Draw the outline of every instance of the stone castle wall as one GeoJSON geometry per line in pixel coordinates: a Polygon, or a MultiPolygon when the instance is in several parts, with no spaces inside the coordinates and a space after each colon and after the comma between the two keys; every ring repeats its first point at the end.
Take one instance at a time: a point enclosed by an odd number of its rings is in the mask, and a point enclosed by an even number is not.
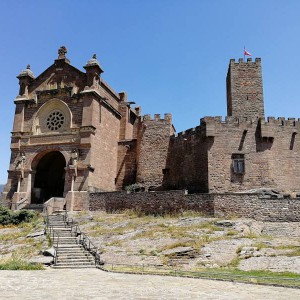
{"type": "Polygon", "coordinates": [[[137,170],[136,181],[147,189],[150,187],[158,187],[162,185],[164,174],[164,170],[166,167],[170,136],[173,132],[172,121],[172,117],[170,114],[166,114],[162,120],[159,114],[156,114],[153,120],[149,115],[145,115],[143,118],[138,135],[137,164],[137,170]]]}
{"type": "Polygon", "coordinates": [[[223,194],[186,194],[185,191],[180,190],[176,191],[151,192],[137,193],[116,192],[108,193],[89,193],[89,208],[91,211],[100,210],[104,210],[108,212],[118,212],[127,209],[132,209],[147,214],[167,214],[178,213],[189,210],[195,211],[217,217],[239,217],[252,218],[260,221],[293,222],[300,222],[300,199],[293,199],[289,198],[285,199],[270,199],[258,194],[235,194],[231,193],[223,194]]]}
{"type": "Polygon", "coordinates": [[[297,135],[300,129],[300,121],[292,118],[287,119],[283,118],[254,119],[228,117],[224,120],[220,117],[206,117],[201,119],[200,126],[185,131],[171,137],[169,146],[166,166],[167,172],[163,179],[162,185],[164,189],[187,189],[191,192],[206,192],[219,193],[244,191],[260,187],[275,188],[285,192],[298,192],[300,180],[300,158],[298,154],[300,150],[300,142],[297,135]],[[235,155],[243,156],[244,160],[244,173],[234,173],[233,160],[235,155]]]}
{"type": "Polygon", "coordinates": [[[208,192],[208,162],[207,149],[210,142],[203,134],[203,129],[199,125],[198,127],[182,132],[177,135],[173,135],[170,140],[166,165],[166,172],[162,184],[164,189],[187,189],[191,192],[208,192]]]}
{"type": "Polygon", "coordinates": [[[151,192],[133,193],[120,192],[104,193],[89,193],[89,209],[93,211],[96,210],[104,210],[108,212],[116,212],[128,209],[132,209],[147,214],[166,214],[179,213],[187,210],[191,210],[204,213],[209,215],[213,215],[213,196],[209,194],[190,194],[186,195],[184,190],[180,190],[176,191],[151,192]]]}

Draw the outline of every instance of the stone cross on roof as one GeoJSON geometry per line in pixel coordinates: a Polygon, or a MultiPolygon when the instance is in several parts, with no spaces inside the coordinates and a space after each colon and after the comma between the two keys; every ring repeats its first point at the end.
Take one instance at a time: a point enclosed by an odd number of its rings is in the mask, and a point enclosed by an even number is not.
{"type": "Polygon", "coordinates": [[[67,49],[65,46],[61,46],[58,50],[58,56],[59,54],[58,58],[61,59],[65,58],[66,57],[67,49]]]}

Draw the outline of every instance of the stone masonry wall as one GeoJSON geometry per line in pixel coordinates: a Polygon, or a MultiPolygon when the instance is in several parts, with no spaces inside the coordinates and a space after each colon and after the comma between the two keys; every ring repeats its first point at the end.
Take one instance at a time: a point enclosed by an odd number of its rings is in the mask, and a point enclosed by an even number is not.
{"type": "Polygon", "coordinates": [[[253,63],[251,58],[248,58],[246,63],[241,59],[237,62],[231,58],[226,80],[227,86],[227,115],[237,117],[246,117],[255,119],[258,117],[264,117],[263,87],[262,82],[261,59],[257,57],[253,63]]]}
{"type": "Polygon", "coordinates": [[[300,143],[297,134],[300,130],[300,121],[291,118],[287,120],[283,118],[276,119],[270,117],[266,122],[262,119],[255,121],[242,118],[228,117],[225,122],[218,117],[205,117],[200,121],[211,129],[212,143],[207,146],[208,154],[208,172],[209,192],[238,192],[262,187],[273,188],[286,192],[298,192],[300,179],[300,158],[298,154],[300,150],[300,143]],[[244,158],[244,172],[240,174],[234,172],[233,165],[233,155],[242,155],[244,158]]]}
{"type": "Polygon", "coordinates": [[[144,116],[140,128],[138,136],[138,147],[137,151],[138,155],[137,160],[137,183],[141,184],[147,189],[150,187],[161,187],[163,180],[163,171],[166,167],[166,163],[167,159],[170,136],[172,133],[172,116],[169,114],[165,114],[164,119],[161,119],[159,114],[156,114],[152,120],[149,114],[144,116]]]}
{"type": "Polygon", "coordinates": [[[169,214],[181,212],[187,210],[192,210],[205,213],[209,215],[213,214],[213,202],[211,196],[208,194],[202,194],[200,198],[197,194],[185,195],[185,191],[180,190],[176,191],[153,192],[131,193],[122,192],[104,193],[89,193],[90,203],[90,210],[94,211],[97,210],[104,210],[108,212],[115,212],[127,209],[133,209],[148,214],[169,214]]]}
{"type": "Polygon", "coordinates": [[[118,159],[116,179],[116,190],[122,190],[123,188],[136,182],[136,169],[137,165],[136,161],[137,153],[137,144],[135,139],[130,141],[120,141],[118,144],[118,159]]]}
{"type": "MultiPolygon", "coordinates": [[[[95,135],[92,139],[91,152],[91,165],[94,169],[94,172],[90,173],[89,178],[89,187],[97,190],[108,191],[115,191],[115,182],[117,170],[117,162],[118,148],[119,132],[120,120],[110,111],[106,107],[102,106],[101,109],[101,117],[97,126],[95,135]]],[[[97,111],[99,116],[99,109],[94,111],[97,111]]]]}
{"type": "Polygon", "coordinates": [[[208,167],[207,146],[209,145],[210,141],[203,136],[200,126],[197,127],[178,134],[177,136],[172,136],[170,141],[166,166],[166,171],[164,175],[163,186],[164,189],[187,189],[191,192],[208,192],[208,167]]]}
{"type": "MultiPolygon", "coordinates": [[[[262,142],[268,144],[268,148],[265,152],[269,152],[269,171],[275,186],[287,192],[298,192],[300,189],[300,159],[299,155],[300,149],[300,119],[290,118],[287,119],[283,118],[274,119],[276,118],[269,117],[267,121],[262,120],[260,125],[261,137],[262,142]]],[[[262,151],[257,154],[263,153],[262,151]]]]}
{"type": "Polygon", "coordinates": [[[247,120],[230,117],[224,122],[219,118],[215,118],[205,117],[201,121],[213,129],[212,135],[213,140],[208,150],[208,168],[209,192],[235,192],[244,191],[255,188],[266,187],[276,187],[273,178],[274,177],[270,170],[269,163],[271,158],[271,154],[268,141],[261,140],[257,121],[252,122],[247,120]],[[244,158],[244,173],[235,173],[233,167],[233,155],[242,155],[244,158]]]}
{"type": "Polygon", "coordinates": [[[190,210],[196,211],[218,217],[228,217],[233,216],[240,217],[253,218],[260,221],[295,222],[300,222],[300,199],[267,199],[258,194],[186,194],[185,191],[180,190],[176,191],[152,192],[133,193],[127,194],[126,192],[94,193],[89,193],[89,208],[91,211],[100,210],[104,210],[108,212],[117,212],[127,209],[131,209],[148,214],[158,214],[179,213],[183,211],[190,210]]]}
{"type": "Polygon", "coordinates": [[[251,218],[261,221],[292,222],[300,222],[300,199],[271,199],[265,198],[258,194],[214,194],[214,211],[216,217],[222,217],[233,216],[251,218]]]}

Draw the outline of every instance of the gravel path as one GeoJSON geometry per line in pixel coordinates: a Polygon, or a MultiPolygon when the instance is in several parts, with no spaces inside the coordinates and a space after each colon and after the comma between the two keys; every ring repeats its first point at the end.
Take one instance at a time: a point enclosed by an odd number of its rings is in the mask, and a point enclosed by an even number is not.
{"type": "Polygon", "coordinates": [[[110,273],[101,271],[96,269],[68,270],[56,270],[50,269],[45,271],[0,271],[0,299],[20,299],[24,300],[31,299],[57,299],[61,300],[98,299],[104,300],[109,299],[136,299],[141,300],[174,299],[212,299],[214,300],[225,299],[231,300],[236,299],[262,299],[266,300],[287,299],[300,299],[300,290],[286,288],[217,281],[185,278],[180,278],[145,275],[134,275],[110,273]]]}

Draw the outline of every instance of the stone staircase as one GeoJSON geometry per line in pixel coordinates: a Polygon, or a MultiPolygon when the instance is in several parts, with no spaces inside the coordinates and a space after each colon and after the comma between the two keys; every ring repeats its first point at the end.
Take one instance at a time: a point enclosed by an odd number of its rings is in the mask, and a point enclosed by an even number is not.
{"type": "Polygon", "coordinates": [[[43,204],[34,204],[30,203],[32,204],[28,204],[24,207],[22,209],[30,210],[34,210],[38,212],[42,212],[43,210],[43,204]]]}
{"type": "Polygon", "coordinates": [[[95,268],[95,260],[94,256],[84,249],[84,247],[78,243],[78,238],[72,234],[72,228],[65,220],[63,214],[53,214],[48,216],[48,228],[54,231],[53,235],[51,234],[53,245],[56,249],[57,253],[57,258],[53,268],[95,268]]]}

